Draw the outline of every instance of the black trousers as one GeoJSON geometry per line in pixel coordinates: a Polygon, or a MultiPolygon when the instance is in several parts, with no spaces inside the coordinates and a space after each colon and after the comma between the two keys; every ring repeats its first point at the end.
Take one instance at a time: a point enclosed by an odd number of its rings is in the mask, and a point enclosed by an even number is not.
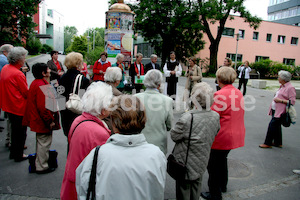
{"type": "Polygon", "coordinates": [[[208,169],[209,178],[208,181],[209,190],[211,194],[214,199],[220,199],[222,195],[221,191],[227,189],[228,177],[228,172],[227,157],[230,151],[231,150],[219,150],[211,149],[210,156],[207,169],[208,169]]]}
{"type": "Polygon", "coordinates": [[[274,117],[275,111],[276,110],[272,110],[272,118],[269,124],[267,133],[264,144],[271,146],[274,141],[274,143],[275,146],[282,145],[282,130],[281,125],[280,118],[276,118],[274,117]]]}
{"type": "Polygon", "coordinates": [[[243,95],[247,94],[246,93],[246,88],[248,81],[248,79],[244,79],[240,78],[239,80],[239,84],[238,88],[240,91],[242,84],[243,86],[243,95]]]}
{"type": "Polygon", "coordinates": [[[168,81],[167,84],[167,95],[170,96],[174,101],[176,97],[177,83],[176,81],[170,80],[172,81],[168,81]]]}
{"type": "Polygon", "coordinates": [[[10,121],[11,123],[11,138],[10,157],[11,159],[15,159],[15,161],[19,161],[22,160],[23,156],[23,152],[26,138],[27,127],[22,125],[23,116],[19,116],[11,113],[7,113],[10,121]]]}

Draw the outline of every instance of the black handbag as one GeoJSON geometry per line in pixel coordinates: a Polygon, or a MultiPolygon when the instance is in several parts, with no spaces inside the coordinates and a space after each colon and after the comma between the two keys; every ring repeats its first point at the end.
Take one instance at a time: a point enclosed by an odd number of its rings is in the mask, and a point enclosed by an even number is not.
{"type": "Polygon", "coordinates": [[[291,105],[291,101],[289,99],[289,101],[286,107],[287,107],[286,109],[286,113],[281,114],[280,118],[281,122],[281,124],[285,127],[289,127],[291,124],[291,120],[290,116],[289,111],[291,105]]]}
{"type": "Polygon", "coordinates": [[[172,152],[168,157],[167,162],[167,171],[170,176],[174,179],[179,181],[185,179],[185,176],[187,172],[187,168],[186,166],[188,158],[189,149],[190,145],[190,141],[192,129],[193,119],[193,115],[191,112],[191,123],[189,135],[188,142],[186,158],[185,163],[182,163],[176,160],[175,156],[173,155],[175,147],[174,148],[172,152]]]}
{"type": "Polygon", "coordinates": [[[95,150],[93,161],[90,177],[89,182],[89,186],[88,188],[86,200],[90,200],[88,199],[95,200],[96,198],[96,192],[95,188],[96,184],[96,173],[98,157],[98,153],[100,148],[100,146],[97,146],[95,150]],[[90,197],[91,194],[91,199],[90,197]]]}

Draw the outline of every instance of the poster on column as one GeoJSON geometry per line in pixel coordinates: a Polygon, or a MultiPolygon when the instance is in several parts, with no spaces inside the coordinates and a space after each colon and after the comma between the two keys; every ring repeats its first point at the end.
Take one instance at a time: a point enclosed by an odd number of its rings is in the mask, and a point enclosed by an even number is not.
{"type": "Polygon", "coordinates": [[[125,33],[121,33],[121,53],[125,56],[124,61],[130,62],[131,60],[131,55],[133,44],[133,34],[129,32],[125,33]]]}
{"type": "Polygon", "coordinates": [[[108,30],[114,32],[116,32],[120,30],[120,13],[108,13],[108,30]]]}

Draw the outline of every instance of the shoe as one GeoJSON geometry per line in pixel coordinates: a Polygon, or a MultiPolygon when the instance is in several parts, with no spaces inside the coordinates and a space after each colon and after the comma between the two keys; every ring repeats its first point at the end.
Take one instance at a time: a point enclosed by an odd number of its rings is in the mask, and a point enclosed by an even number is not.
{"type": "Polygon", "coordinates": [[[56,170],[54,169],[56,168],[48,168],[48,169],[40,171],[36,171],[37,174],[45,174],[50,173],[56,170]]]}
{"type": "Polygon", "coordinates": [[[261,148],[271,148],[273,147],[265,144],[262,144],[258,146],[261,148]]]}
{"type": "Polygon", "coordinates": [[[28,148],[25,144],[24,147],[24,149],[27,149],[28,148]]]}
{"type": "Polygon", "coordinates": [[[5,128],[0,126],[0,129],[4,129],[5,128]]]}
{"type": "Polygon", "coordinates": [[[225,187],[222,188],[221,186],[221,191],[222,193],[226,193],[227,192],[227,188],[225,187]]]}
{"type": "Polygon", "coordinates": [[[13,159],[16,161],[14,162],[20,162],[28,159],[28,155],[25,154],[24,153],[22,158],[17,158],[13,159]]]}
{"type": "Polygon", "coordinates": [[[0,121],[4,121],[5,119],[4,118],[0,118],[0,121]]]}
{"type": "Polygon", "coordinates": [[[212,196],[210,192],[201,192],[201,197],[205,199],[212,200],[222,200],[222,196],[218,197],[214,196],[212,196]]]}
{"type": "Polygon", "coordinates": [[[280,148],[284,147],[281,145],[276,145],[273,143],[272,142],[272,146],[280,148]]]}
{"type": "Polygon", "coordinates": [[[300,175],[300,170],[293,170],[293,174],[294,173],[298,175],[300,175]]]}

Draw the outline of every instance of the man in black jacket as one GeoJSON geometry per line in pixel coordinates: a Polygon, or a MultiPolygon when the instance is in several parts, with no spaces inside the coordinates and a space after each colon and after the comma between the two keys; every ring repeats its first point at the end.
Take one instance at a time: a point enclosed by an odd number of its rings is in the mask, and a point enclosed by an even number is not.
{"type": "Polygon", "coordinates": [[[150,58],[151,58],[151,62],[145,65],[145,75],[149,70],[154,69],[161,70],[159,64],[155,63],[157,62],[157,55],[153,54],[152,54],[150,58]]]}

